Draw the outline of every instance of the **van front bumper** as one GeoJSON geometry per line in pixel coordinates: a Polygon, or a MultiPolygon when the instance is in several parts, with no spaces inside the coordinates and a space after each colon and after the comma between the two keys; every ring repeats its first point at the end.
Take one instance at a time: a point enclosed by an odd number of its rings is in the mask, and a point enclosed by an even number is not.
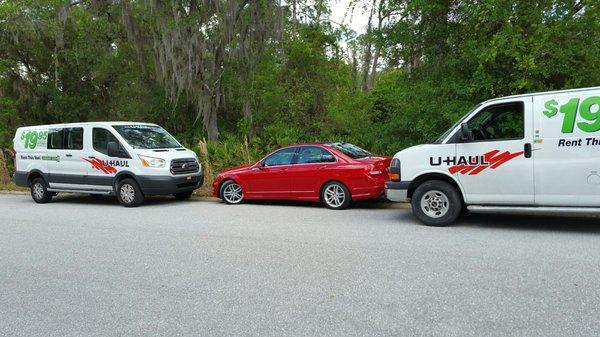
{"type": "Polygon", "coordinates": [[[192,191],[202,186],[204,179],[203,173],[181,176],[137,176],[136,179],[143,193],[147,195],[164,195],[185,192],[192,191]]]}
{"type": "Polygon", "coordinates": [[[387,181],[385,184],[385,194],[387,199],[391,201],[398,202],[409,202],[408,193],[409,186],[411,182],[407,181],[401,181],[397,182],[393,181],[387,181]]]}

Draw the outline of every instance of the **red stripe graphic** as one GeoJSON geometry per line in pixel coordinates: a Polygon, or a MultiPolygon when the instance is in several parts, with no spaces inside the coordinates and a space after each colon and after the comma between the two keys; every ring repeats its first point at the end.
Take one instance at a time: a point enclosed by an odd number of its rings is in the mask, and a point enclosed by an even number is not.
{"type": "Polygon", "coordinates": [[[458,173],[463,174],[475,175],[483,171],[488,168],[495,169],[512,159],[522,155],[525,151],[521,151],[513,153],[506,151],[499,154],[500,150],[493,150],[484,154],[484,159],[489,164],[479,165],[456,165],[449,167],[449,172],[452,174],[458,173]]]}
{"type": "Polygon", "coordinates": [[[83,159],[91,164],[93,168],[94,168],[101,171],[106,174],[113,174],[117,173],[117,169],[114,166],[106,165],[105,166],[101,159],[96,159],[90,160],[85,158],[81,158],[83,159]]]}

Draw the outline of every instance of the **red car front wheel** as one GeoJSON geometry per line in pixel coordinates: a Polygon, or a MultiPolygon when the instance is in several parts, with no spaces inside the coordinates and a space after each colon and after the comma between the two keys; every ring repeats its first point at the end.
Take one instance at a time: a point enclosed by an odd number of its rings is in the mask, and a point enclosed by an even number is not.
{"type": "Polygon", "coordinates": [[[221,187],[220,192],[221,199],[225,201],[228,204],[237,204],[243,202],[243,191],[240,185],[233,181],[234,180],[230,180],[223,183],[221,187]]]}

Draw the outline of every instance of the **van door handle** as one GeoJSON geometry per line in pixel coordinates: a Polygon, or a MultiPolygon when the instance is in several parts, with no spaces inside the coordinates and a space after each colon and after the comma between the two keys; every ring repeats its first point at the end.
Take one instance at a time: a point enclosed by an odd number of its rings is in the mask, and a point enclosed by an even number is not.
{"type": "Polygon", "coordinates": [[[530,143],[525,143],[524,146],[524,154],[525,158],[531,158],[532,154],[532,144],[530,143]]]}
{"type": "Polygon", "coordinates": [[[72,154],[66,154],[66,157],[72,157],[72,154]]]}

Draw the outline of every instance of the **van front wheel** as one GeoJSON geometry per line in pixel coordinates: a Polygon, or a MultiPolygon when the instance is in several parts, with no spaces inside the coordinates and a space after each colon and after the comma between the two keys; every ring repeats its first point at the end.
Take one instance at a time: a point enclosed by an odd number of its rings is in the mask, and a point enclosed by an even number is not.
{"type": "Polygon", "coordinates": [[[117,188],[116,194],[119,201],[123,206],[128,207],[135,207],[140,205],[144,200],[144,196],[138,184],[134,180],[130,179],[124,179],[118,183],[117,188]]]}
{"type": "Polygon", "coordinates": [[[418,219],[426,225],[431,226],[447,226],[454,222],[461,213],[463,206],[462,200],[456,188],[444,181],[438,180],[433,180],[425,182],[416,188],[411,199],[411,204],[413,212],[418,219]]]}

